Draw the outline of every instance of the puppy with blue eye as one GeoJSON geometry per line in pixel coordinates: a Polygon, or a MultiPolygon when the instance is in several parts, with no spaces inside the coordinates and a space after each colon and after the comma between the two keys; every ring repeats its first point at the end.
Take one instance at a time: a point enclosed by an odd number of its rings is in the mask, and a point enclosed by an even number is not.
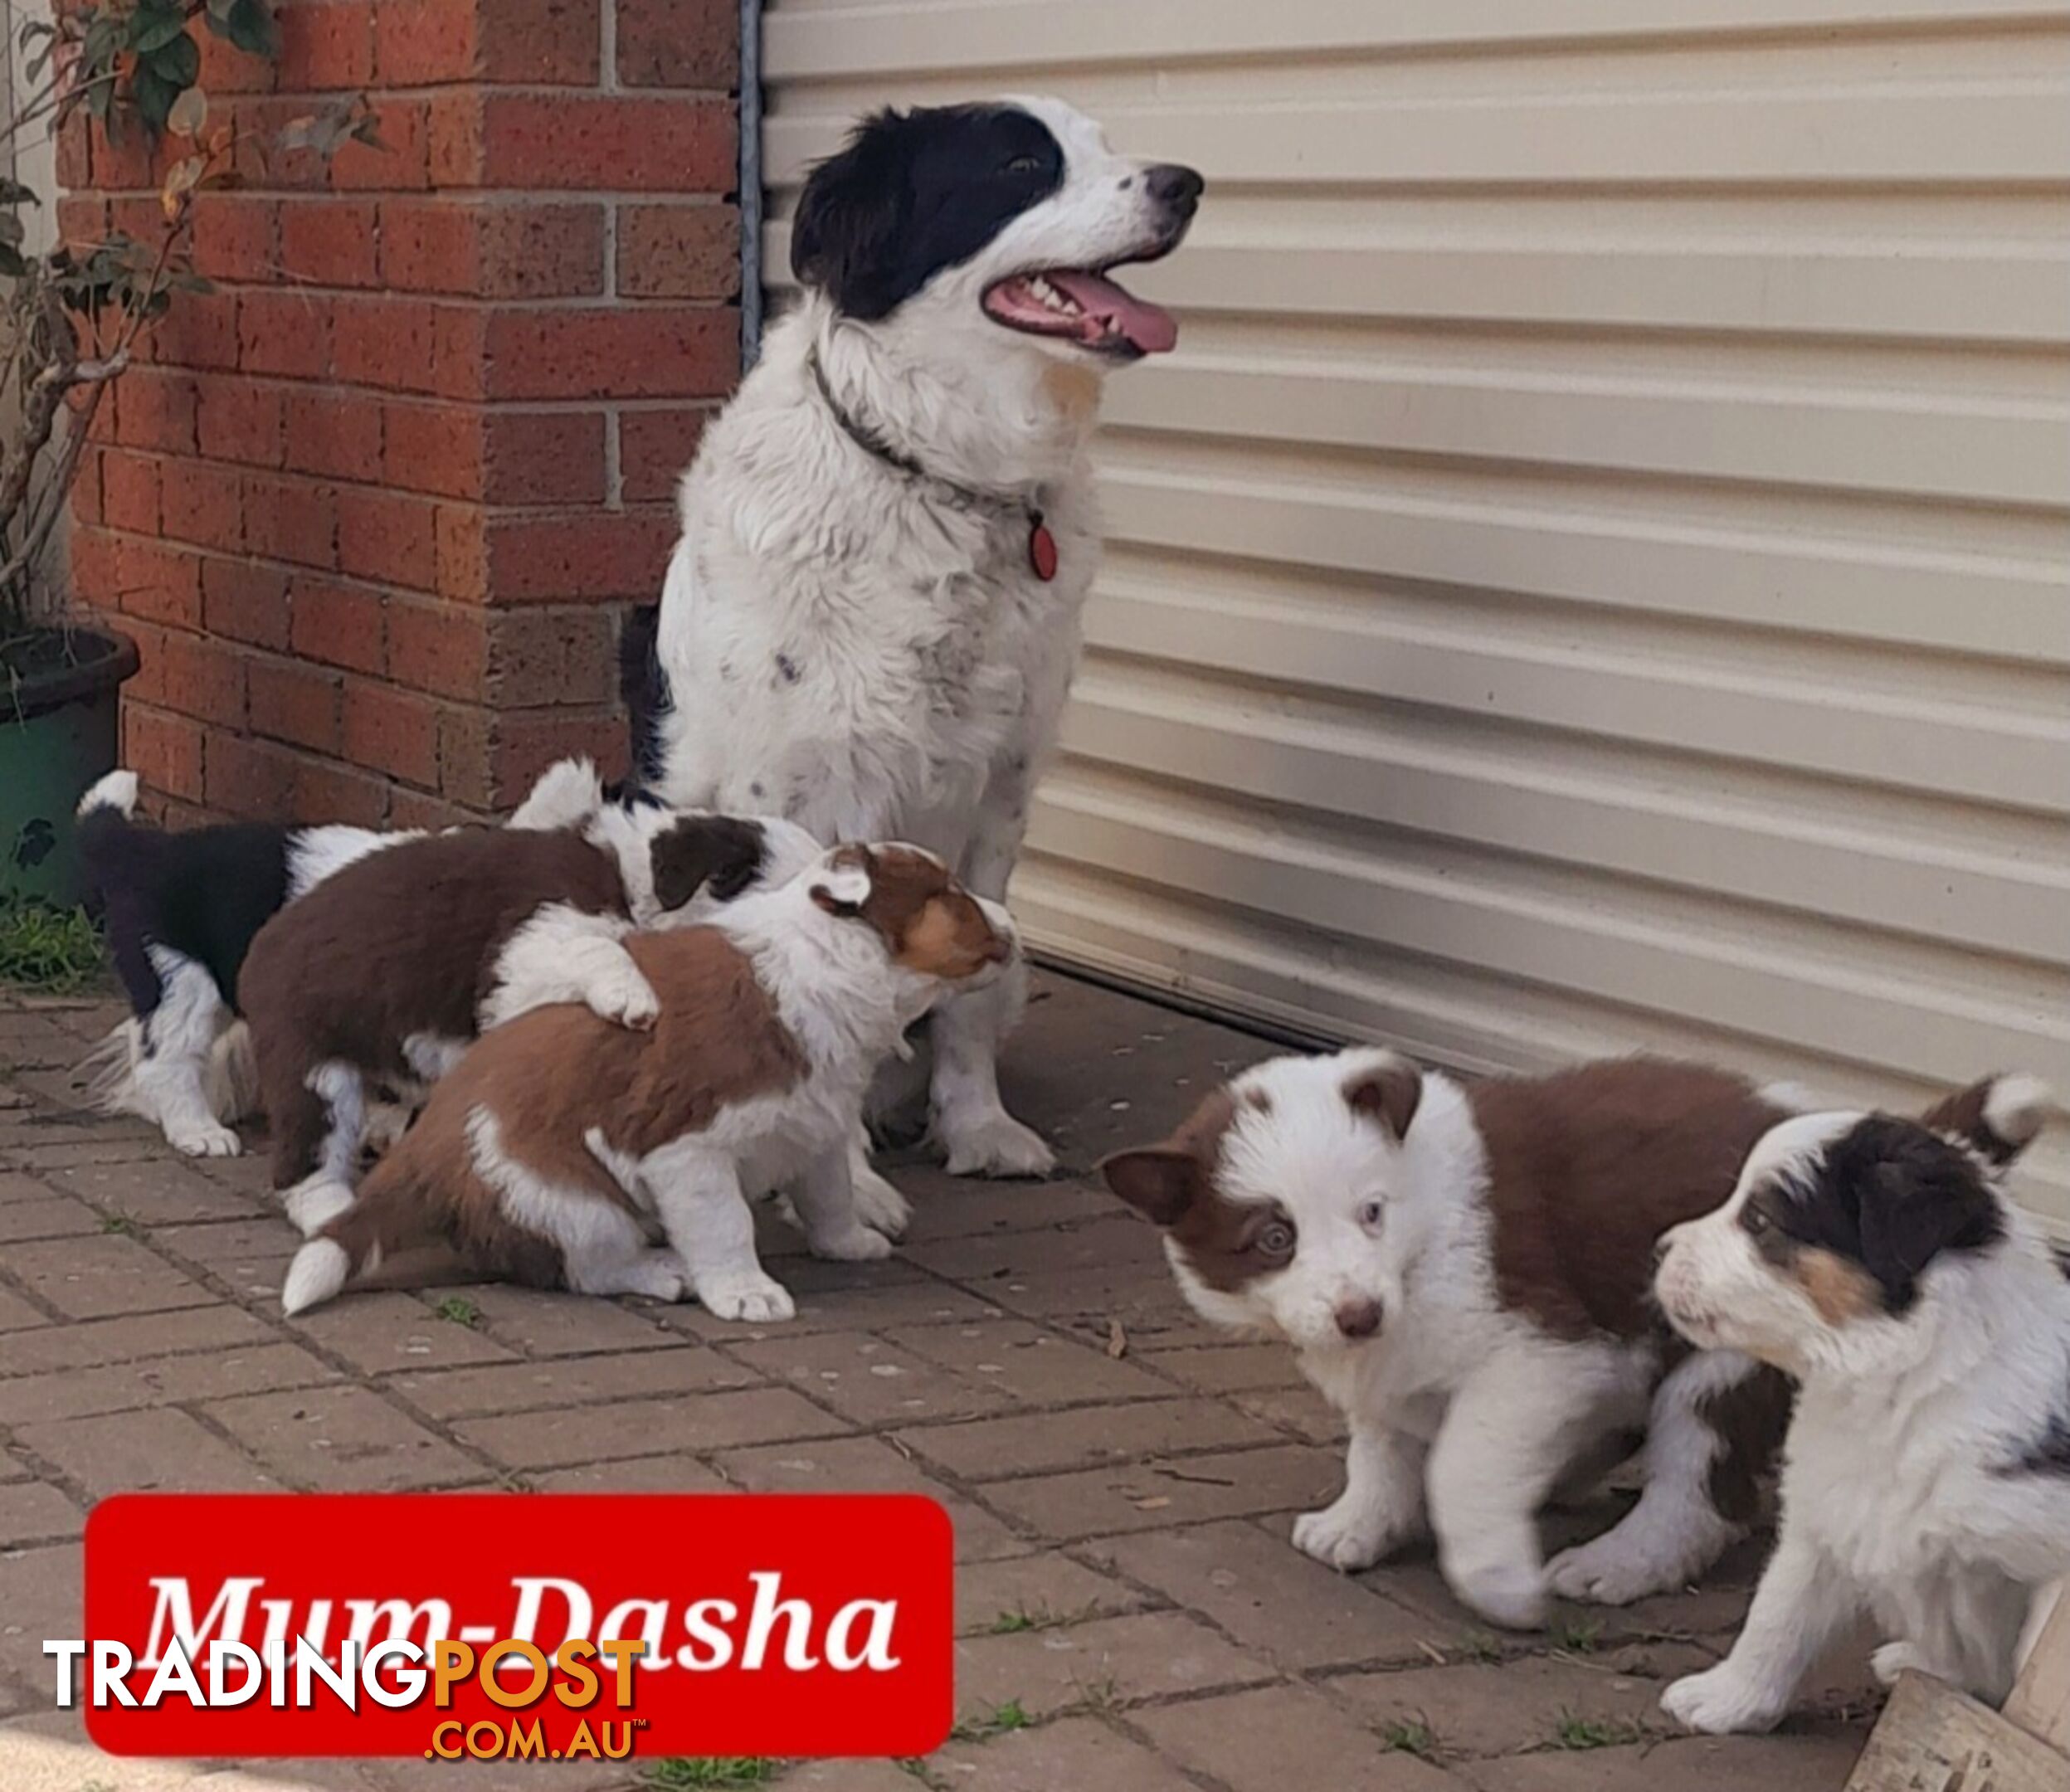
{"type": "Polygon", "coordinates": [[[1347,1418],[1350,1436],[1343,1495],[1293,1527],[1298,1549],[1346,1571],[1365,1568],[1429,1528],[1454,1593],[1493,1623],[1522,1629],[1542,1623],[1550,1595],[1619,1604],[1688,1584],[1751,1525],[1761,1472],[1782,1432],[1789,1395],[1784,1379],[1737,1351],[1693,1351],[1671,1336],[1649,1298],[1653,1253],[1668,1228],[1711,1210],[1729,1193],[1748,1149],[1790,1109],[1737,1075],[1696,1065],[1638,1059],[1602,1062],[1543,1077],[1459,1083],[1382,1050],[1264,1063],[1211,1095],[1170,1140],[1110,1157],[1102,1167],[1112,1191],[1163,1228],[1168,1258],[1189,1302],[1210,1323],[1289,1342],[1305,1374],[1347,1418]],[[1618,1433],[1648,1428],[1645,1490],[1629,1515],[1604,1536],[1544,1564],[1536,1517],[1549,1493],[1618,1433]]]}

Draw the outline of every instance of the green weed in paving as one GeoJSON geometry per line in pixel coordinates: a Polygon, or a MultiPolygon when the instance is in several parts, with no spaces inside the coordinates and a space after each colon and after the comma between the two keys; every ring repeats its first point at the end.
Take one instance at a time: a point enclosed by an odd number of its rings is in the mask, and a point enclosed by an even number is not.
{"type": "Polygon", "coordinates": [[[772,1759],[751,1757],[673,1757],[657,1760],[647,1769],[645,1777],[650,1785],[677,1792],[677,1789],[711,1789],[711,1792],[765,1785],[774,1780],[780,1763],[772,1759]]]}
{"type": "Polygon", "coordinates": [[[95,983],[102,971],[105,956],[100,937],[82,909],[61,909],[43,903],[0,898],[0,981],[54,994],[75,994],[95,983]]]}

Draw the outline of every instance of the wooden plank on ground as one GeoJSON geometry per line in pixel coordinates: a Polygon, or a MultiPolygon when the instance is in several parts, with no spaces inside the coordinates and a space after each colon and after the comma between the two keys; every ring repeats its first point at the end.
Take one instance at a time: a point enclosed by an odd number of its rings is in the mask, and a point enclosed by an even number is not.
{"type": "Polygon", "coordinates": [[[2059,1587],[2053,1609],[2023,1668],[2019,1680],[2004,1707],[2006,1717],[2070,1757],[2070,1581],[2059,1587]]]}
{"type": "Polygon", "coordinates": [[[2065,1792],[2070,1786],[2070,1758],[1988,1707],[1931,1678],[1907,1671],[1900,1677],[1888,1704],[1847,1784],[1847,1792],[2065,1792]]]}

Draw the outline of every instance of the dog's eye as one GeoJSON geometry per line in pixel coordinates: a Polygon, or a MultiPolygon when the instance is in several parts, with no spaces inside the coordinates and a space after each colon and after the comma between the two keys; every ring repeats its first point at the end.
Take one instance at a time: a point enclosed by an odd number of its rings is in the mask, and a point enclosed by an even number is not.
{"type": "Polygon", "coordinates": [[[1743,1230],[1751,1236],[1759,1236],[1770,1230],[1771,1222],[1768,1215],[1760,1209],[1750,1206],[1743,1210],[1741,1217],[1741,1225],[1743,1230]]]}
{"type": "Polygon", "coordinates": [[[1039,157],[1031,154],[1016,156],[1006,164],[1006,172],[1021,175],[1041,172],[1042,164],[1039,157]]]}
{"type": "Polygon", "coordinates": [[[1381,1226],[1384,1218],[1384,1205],[1376,1199],[1361,1203],[1357,1210],[1356,1216],[1359,1225],[1370,1232],[1376,1232],[1381,1226]]]}
{"type": "Polygon", "coordinates": [[[1261,1229],[1254,1241],[1254,1248],[1263,1255],[1276,1258],[1290,1256],[1295,1247],[1294,1229],[1284,1220],[1273,1220],[1261,1229]]]}

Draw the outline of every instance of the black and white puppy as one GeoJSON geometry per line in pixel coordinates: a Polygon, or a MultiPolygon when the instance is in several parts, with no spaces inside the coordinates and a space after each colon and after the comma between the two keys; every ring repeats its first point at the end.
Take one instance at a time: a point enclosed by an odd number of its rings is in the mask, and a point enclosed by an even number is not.
{"type": "MultiPolygon", "coordinates": [[[[1192,169],[1117,155],[1095,123],[1056,100],[1023,100],[874,114],[809,177],[792,225],[791,259],[803,299],[768,332],[759,362],[704,440],[681,491],[683,532],[667,574],[656,628],[632,640],[636,762],[666,801],[687,807],[786,816],[824,840],[894,838],[936,850],[976,895],[1003,899],[1079,655],[1080,609],[1098,566],[1101,531],[1089,449],[1106,374],[1176,343],[1172,316],[1122,288],[1112,270],[1168,255],[1186,236],[1204,185],[1192,169]]],[[[1047,1145],[1001,1105],[995,1060],[1020,994],[1011,981],[947,1002],[933,1019],[932,1125],[952,1172],[1042,1174],[1054,1161],[1047,1145]]]]}
{"type": "MultiPolygon", "coordinates": [[[[86,1060],[96,1103],[107,1112],[133,1113],[158,1126],[173,1147],[189,1155],[236,1156],[241,1145],[230,1122],[256,1108],[258,1083],[238,1003],[238,978],[254,937],[276,913],[337,872],[379,850],[424,837],[422,830],[375,830],[343,825],[295,826],[248,821],[172,832],[137,823],[138,774],[120,769],[96,782],[78,805],[77,838],[91,901],[100,909],[110,952],[134,1011],[86,1060]]],[[[543,830],[580,825],[604,801],[593,766],[579,758],[549,767],[506,824],[519,830],[543,830]]]]}
{"type": "Polygon", "coordinates": [[[1654,1287],[1668,1319],[1699,1346],[1740,1351],[1787,1371],[1801,1386],[1785,1448],[1780,1537],[1738,1640],[1723,1663],[1669,1686],[1663,1707],[1688,1726],[1709,1732],[1767,1729],[1783,1716],[1803,1675],[1841,1628],[1866,1612],[1889,1639],[1873,1660],[1881,1678],[1917,1668],[1995,1703],[2009,1692],[2038,1593],[2070,1571],[2070,1279],[2036,1226],[2001,1189],[1999,1174],[2040,1131],[2051,1101],[2034,1079],[1995,1078],[1941,1103],[1921,1121],[1859,1112],[1814,1113],[1780,1123],[1752,1149],[1730,1200],[1715,1213],[1669,1231],[1654,1287]]]}

